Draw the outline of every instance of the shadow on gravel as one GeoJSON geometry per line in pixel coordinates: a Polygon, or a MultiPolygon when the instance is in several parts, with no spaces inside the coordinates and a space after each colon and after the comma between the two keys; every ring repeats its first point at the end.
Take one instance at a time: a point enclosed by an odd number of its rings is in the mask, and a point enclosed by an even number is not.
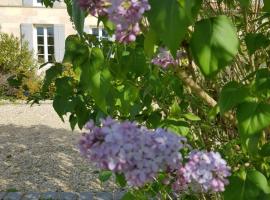
{"type": "Polygon", "coordinates": [[[22,192],[29,191],[35,192],[58,191],[79,192],[92,191],[90,192],[109,190],[115,189],[113,183],[108,183],[105,185],[101,185],[99,181],[97,172],[93,166],[92,166],[81,157],[76,146],[80,136],[80,132],[73,132],[63,129],[56,129],[42,125],[27,127],[12,125],[0,125],[0,191],[5,191],[12,189],[22,192]]]}

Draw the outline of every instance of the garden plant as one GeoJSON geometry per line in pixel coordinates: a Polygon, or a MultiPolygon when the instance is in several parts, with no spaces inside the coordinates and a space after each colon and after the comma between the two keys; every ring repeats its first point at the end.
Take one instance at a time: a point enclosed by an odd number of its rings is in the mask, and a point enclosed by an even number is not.
{"type": "MultiPolygon", "coordinates": [[[[78,145],[82,155],[100,169],[100,178],[103,182],[113,177],[120,187],[124,187],[126,192],[122,199],[185,199],[266,200],[270,199],[270,80],[269,60],[270,48],[270,0],[219,0],[215,1],[205,0],[65,0],[67,11],[77,31],[77,35],[70,35],[65,41],[65,55],[62,63],[55,63],[47,70],[41,92],[28,98],[34,102],[45,98],[49,87],[53,84],[55,88],[53,107],[62,120],[67,114],[72,130],[77,126],[85,132],[82,136],[78,145]],[[115,35],[115,41],[108,39],[101,40],[84,32],[84,21],[88,14],[98,18],[98,25],[102,25],[111,36],[115,35]],[[72,67],[73,72],[72,76],[62,73],[67,67],[72,67]]],[[[55,0],[42,0],[46,6],[52,6],[55,0]]]]}
{"type": "Polygon", "coordinates": [[[32,55],[32,53],[28,46],[27,42],[21,42],[19,38],[13,35],[9,35],[5,33],[0,33],[0,98],[3,99],[7,98],[12,99],[18,98],[20,99],[24,99],[30,94],[34,94],[40,90],[41,83],[40,78],[36,74],[36,70],[37,65],[32,55]]]}

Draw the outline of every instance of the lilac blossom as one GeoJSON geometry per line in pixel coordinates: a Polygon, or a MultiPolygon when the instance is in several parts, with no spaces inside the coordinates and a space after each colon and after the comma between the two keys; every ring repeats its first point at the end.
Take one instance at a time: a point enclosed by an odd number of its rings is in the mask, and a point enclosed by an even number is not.
{"type": "Polygon", "coordinates": [[[134,186],[141,186],[153,180],[157,173],[163,170],[164,171],[168,169],[175,170],[178,168],[182,160],[182,156],[179,151],[185,147],[186,139],[173,133],[167,131],[163,129],[158,129],[154,131],[147,129],[146,127],[140,126],[133,122],[124,121],[120,123],[110,118],[102,120],[102,127],[94,126],[92,120],[85,125],[88,132],[83,135],[79,143],[81,154],[85,156],[89,161],[93,162],[102,169],[124,174],[129,185],[134,186]]]}
{"type": "Polygon", "coordinates": [[[180,192],[187,191],[188,189],[188,183],[183,174],[185,169],[181,164],[180,166],[176,171],[174,175],[175,175],[176,179],[172,184],[172,189],[175,191],[180,192]]]}
{"type": "Polygon", "coordinates": [[[108,9],[108,14],[109,18],[116,26],[116,40],[120,42],[126,43],[130,42],[135,41],[136,37],[140,32],[140,28],[139,23],[141,20],[145,11],[146,11],[150,10],[150,6],[148,2],[148,0],[110,0],[111,4],[111,5],[108,9]]]}
{"type": "Polygon", "coordinates": [[[96,16],[103,16],[107,15],[107,7],[108,1],[106,0],[78,0],[78,2],[79,6],[85,10],[87,10],[91,15],[96,16]]]}
{"type": "Polygon", "coordinates": [[[78,0],[80,7],[90,12],[90,14],[97,16],[107,16],[114,23],[116,28],[115,32],[116,36],[116,40],[122,43],[127,43],[132,42],[136,40],[136,36],[140,34],[140,28],[139,24],[142,19],[143,15],[146,11],[150,10],[150,6],[147,0],[78,0]]]}
{"type": "Polygon", "coordinates": [[[230,176],[230,169],[227,165],[226,161],[222,159],[219,153],[194,150],[189,153],[186,162],[184,162],[181,152],[182,149],[190,150],[190,146],[187,143],[187,139],[163,129],[150,130],[133,122],[126,121],[122,122],[116,121],[111,118],[107,118],[101,121],[102,126],[95,126],[94,121],[89,121],[85,126],[87,133],[84,133],[79,143],[80,153],[90,161],[95,163],[101,169],[124,174],[127,181],[130,186],[142,186],[147,183],[153,181],[159,172],[168,172],[170,179],[166,180],[167,186],[171,182],[172,189],[177,192],[222,192],[228,183],[227,177],[230,176]]]}
{"type": "Polygon", "coordinates": [[[225,190],[225,187],[228,183],[227,177],[231,175],[230,170],[225,160],[221,158],[220,154],[216,152],[196,151],[192,151],[188,157],[188,161],[185,165],[180,167],[176,174],[177,180],[173,184],[173,189],[178,191],[190,189],[195,192],[220,192],[225,190]]]}
{"type": "Polygon", "coordinates": [[[164,48],[159,48],[159,51],[155,58],[153,58],[151,62],[152,62],[152,64],[163,67],[163,68],[167,68],[172,65],[173,66],[175,66],[177,64],[177,60],[175,60],[168,49],[164,48]]]}

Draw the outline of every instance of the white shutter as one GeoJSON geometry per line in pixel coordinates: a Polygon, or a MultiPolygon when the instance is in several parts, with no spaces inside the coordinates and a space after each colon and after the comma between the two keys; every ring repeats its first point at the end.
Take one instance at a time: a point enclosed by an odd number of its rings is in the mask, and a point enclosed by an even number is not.
{"type": "Polygon", "coordinates": [[[28,43],[30,51],[34,51],[34,29],[32,24],[21,24],[20,29],[21,27],[21,37],[22,41],[26,41],[28,43]]]}
{"type": "Polygon", "coordinates": [[[64,25],[60,24],[56,25],[54,25],[54,52],[55,60],[58,62],[62,62],[64,56],[65,46],[65,29],[64,25]]]}

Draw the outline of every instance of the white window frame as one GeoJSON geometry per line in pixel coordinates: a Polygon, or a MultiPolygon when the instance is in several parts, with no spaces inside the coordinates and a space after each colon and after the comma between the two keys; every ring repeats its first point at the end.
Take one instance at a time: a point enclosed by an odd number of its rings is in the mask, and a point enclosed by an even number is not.
{"type": "Polygon", "coordinates": [[[40,2],[37,1],[39,0],[33,0],[33,6],[40,7],[44,7],[44,5],[40,2]]]}
{"type": "MultiPolygon", "coordinates": [[[[34,46],[35,56],[38,61],[38,41],[37,36],[38,38],[37,29],[38,28],[43,28],[44,32],[43,35],[44,33],[43,37],[44,41],[43,40],[44,48],[44,62],[48,62],[49,55],[48,50],[48,28],[53,28],[53,31],[55,31],[53,27],[53,25],[47,25],[37,24],[36,26],[35,24],[34,33],[34,46]]],[[[55,48],[55,39],[53,35],[54,41],[53,47],[55,48]]],[[[55,52],[54,51],[53,57],[55,56],[55,52]]]]}
{"type": "Polygon", "coordinates": [[[93,34],[93,30],[91,29],[95,29],[93,28],[98,29],[98,37],[97,35],[98,39],[101,39],[102,37],[102,31],[103,27],[90,27],[90,34],[93,34]]]}
{"type": "Polygon", "coordinates": [[[98,29],[98,36],[97,37],[99,40],[103,38],[107,38],[109,40],[113,41],[114,39],[114,35],[112,36],[108,35],[108,37],[103,37],[102,32],[102,30],[106,29],[104,27],[100,27],[90,26],[89,34],[93,34],[92,28],[93,29],[94,28],[98,29]]]}

